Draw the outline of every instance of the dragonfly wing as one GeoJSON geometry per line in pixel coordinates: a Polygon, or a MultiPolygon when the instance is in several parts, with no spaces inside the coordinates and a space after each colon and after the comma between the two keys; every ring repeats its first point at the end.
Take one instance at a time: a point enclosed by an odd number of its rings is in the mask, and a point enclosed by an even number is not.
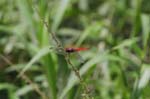
{"type": "Polygon", "coordinates": [[[55,47],[50,47],[50,50],[55,53],[58,54],[62,55],[66,55],[67,54],[63,48],[55,47]]]}
{"type": "Polygon", "coordinates": [[[49,35],[51,36],[49,41],[50,45],[50,50],[55,53],[59,54],[64,55],[66,54],[65,50],[64,50],[62,45],[54,34],[51,34],[53,35],[49,35]]]}

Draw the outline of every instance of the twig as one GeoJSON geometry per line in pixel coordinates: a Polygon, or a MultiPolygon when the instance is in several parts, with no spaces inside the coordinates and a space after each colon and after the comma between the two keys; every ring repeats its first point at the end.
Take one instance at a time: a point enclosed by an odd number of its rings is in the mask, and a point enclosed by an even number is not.
{"type": "Polygon", "coordinates": [[[37,12],[40,17],[41,20],[46,27],[48,32],[52,38],[55,42],[56,43],[56,47],[57,49],[62,51],[62,52],[66,54],[63,54],[66,60],[67,64],[69,64],[77,77],[78,78],[80,82],[83,87],[84,92],[83,95],[84,99],[93,99],[95,98],[90,98],[89,93],[90,92],[87,86],[87,85],[82,78],[80,74],[78,69],[72,64],[69,56],[69,53],[66,52],[60,41],[56,36],[55,33],[54,33],[49,30],[49,26],[48,23],[44,20],[45,19],[41,17],[39,11],[35,8],[34,8],[36,12],[37,12]]]}
{"type": "MultiPolygon", "coordinates": [[[[82,85],[85,92],[84,91],[83,97],[91,97],[87,94],[90,92],[87,86],[87,85],[82,78],[80,74],[78,69],[72,64],[70,58],[69,59],[69,54],[66,55],[68,56],[65,56],[66,61],[71,67],[75,74],[78,78],[80,81],[81,85],[82,85]]],[[[90,98],[86,98],[84,99],[88,99],[90,98]]]]}

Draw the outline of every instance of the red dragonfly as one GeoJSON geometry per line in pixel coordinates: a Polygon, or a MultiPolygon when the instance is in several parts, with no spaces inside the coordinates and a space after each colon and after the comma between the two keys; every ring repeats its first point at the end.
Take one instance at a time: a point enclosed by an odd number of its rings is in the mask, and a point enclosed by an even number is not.
{"type": "Polygon", "coordinates": [[[88,50],[88,48],[80,47],[82,48],[77,48],[71,47],[63,48],[63,47],[61,43],[57,38],[54,33],[51,33],[52,40],[51,38],[52,41],[50,42],[54,44],[51,44],[56,46],[49,48],[52,49],[57,53],[62,55],[71,54],[76,52],[76,54],[78,57],[82,62],[83,64],[84,61],[78,52],[88,50]]]}
{"type": "Polygon", "coordinates": [[[82,51],[88,50],[88,48],[73,48],[69,47],[71,48],[65,48],[65,51],[68,53],[72,53],[82,51]]]}
{"type": "Polygon", "coordinates": [[[79,59],[80,63],[82,64],[86,61],[80,56],[81,55],[77,52],[84,51],[88,50],[88,48],[79,48],[67,47],[69,48],[65,48],[65,52],[69,54],[74,53],[76,54],[78,59],[79,59]]]}
{"type": "Polygon", "coordinates": [[[80,48],[68,47],[64,49],[63,48],[55,47],[50,47],[58,54],[64,55],[69,54],[73,54],[74,53],[76,57],[77,55],[77,57],[81,64],[85,62],[81,55],[78,53],[81,51],[85,51],[89,49],[87,48],[83,48],[85,47],[80,48]]]}

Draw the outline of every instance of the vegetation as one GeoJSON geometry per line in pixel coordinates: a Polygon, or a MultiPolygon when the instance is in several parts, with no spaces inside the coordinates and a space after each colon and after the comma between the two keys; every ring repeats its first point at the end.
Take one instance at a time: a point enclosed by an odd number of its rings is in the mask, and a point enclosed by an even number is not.
{"type": "Polygon", "coordinates": [[[150,99],[150,81],[149,83],[150,75],[150,11],[150,2],[147,0],[0,0],[0,75],[0,99],[75,99],[150,99]],[[88,50],[80,52],[80,54],[84,60],[83,64],[76,53],[69,55],[63,49],[67,47],[83,47],[88,48],[88,50]],[[63,55],[57,53],[62,51],[63,55]]]}

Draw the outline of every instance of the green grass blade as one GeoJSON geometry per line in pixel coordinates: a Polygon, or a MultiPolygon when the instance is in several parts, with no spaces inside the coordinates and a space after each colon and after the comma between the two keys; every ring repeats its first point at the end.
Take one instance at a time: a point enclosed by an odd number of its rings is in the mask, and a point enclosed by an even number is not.
{"type": "Polygon", "coordinates": [[[114,50],[120,49],[126,47],[128,47],[135,43],[140,39],[137,38],[131,38],[133,39],[129,39],[125,40],[118,45],[112,48],[114,50]]]}
{"type": "Polygon", "coordinates": [[[52,31],[55,32],[60,24],[62,20],[63,17],[68,5],[70,0],[61,0],[60,3],[59,5],[58,3],[58,8],[56,14],[53,18],[54,18],[52,25],[52,31]]]}
{"type": "Polygon", "coordinates": [[[27,85],[21,88],[15,92],[16,96],[20,97],[21,96],[26,95],[24,94],[29,94],[27,93],[31,91],[35,89],[31,86],[31,85],[27,85]]]}
{"type": "MultiPolygon", "coordinates": [[[[115,59],[116,61],[120,61],[120,59],[119,59],[115,57],[115,58],[109,55],[107,51],[102,54],[99,54],[94,57],[84,65],[83,66],[79,71],[81,76],[83,75],[91,68],[96,64],[105,60],[111,59],[115,59]]],[[[63,99],[65,96],[76,83],[78,83],[79,80],[74,73],[72,73],[69,78],[68,81],[68,82],[62,93],[59,98],[59,99],[63,99]]]]}
{"type": "Polygon", "coordinates": [[[49,53],[49,47],[44,47],[46,48],[43,48],[40,50],[39,51],[31,60],[22,70],[23,71],[20,71],[19,75],[17,77],[23,76],[21,75],[23,74],[30,68],[31,68],[32,65],[38,60],[44,56],[49,53]]]}
{"type": "Polygon", "coordinates": [[[81,45],[86,38],[90,35],[91,36],[93,36],[94,33],[96,37],[96,35],[98,35],[101,29],[102,23],[96,22],[98,23],[95,23],[87,27],[83,32],[79,38],[76,44],[77,46],[81,45]]]}
{"type": "Polygon", "coordinates": [[[148,43],[148,39],[150,38],[150,16],[148,15],[143,14],[142,17],[142,21],[143,35],[143,41],[144,49],[146,47],[148,43]]]}
{"type": "Polygon", "coordinates": [[[148,83],[150,79],[150,67],[149,69],[150,64],[142,64],[145,66],[142,66],[147,68],[144,68],[143,73],[141,76],[140,81],[139,79],[138,90],[139,90],[143,89],[148,83]]]}
{"type": "Polygon", "coordinates": [[[44,57],[42,61],[44,66],[44,74],[46,75],[49,87],[49,88],[51,91],[51,93],[52,99],[57,99],[57,89],[56,84],[57,86],[56,74],[56,70],[55,66],[56,66],[54,63],[50,54],[49,54],[45,56],[44,57]]]}

